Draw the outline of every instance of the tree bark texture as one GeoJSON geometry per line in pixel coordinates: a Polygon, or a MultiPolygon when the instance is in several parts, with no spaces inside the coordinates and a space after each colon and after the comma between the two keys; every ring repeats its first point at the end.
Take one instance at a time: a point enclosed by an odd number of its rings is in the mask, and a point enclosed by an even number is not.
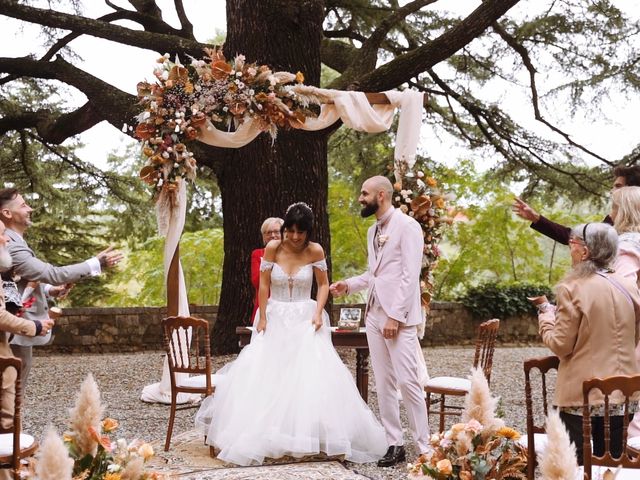
{"type": "MultiPolygon", "coordinates": [[[[330,241],[327,211],[327,132],[280,131],[274,143],[266,133],[242,149],[220,150],[220,160],[213,163],[222,197],[225,259],[223,278],[224,288],[221,295],[217,321],[214,327],[213,351],[220,354],[237,351],[238,345],[235,327],[248,321],[252,310],[253,289],[250,283],[250,255],[252,250],[261,246],[260,225],[265,218],[273,216],[283,217],[287,206],[298,201],[304,201],[314,209],[315,223],[312,238],[329,251],[330,241]]],[[[239,53],[244,54],[248,62],[270,65],[274,70],[303,71],[306,84],[318,85],[320,76],[320,47],[322,31],[323,2],[316,0],[293,2],[285,0],[229,0],[227,4],[228,27],[225,55],[230,59],[239,53]]]]}

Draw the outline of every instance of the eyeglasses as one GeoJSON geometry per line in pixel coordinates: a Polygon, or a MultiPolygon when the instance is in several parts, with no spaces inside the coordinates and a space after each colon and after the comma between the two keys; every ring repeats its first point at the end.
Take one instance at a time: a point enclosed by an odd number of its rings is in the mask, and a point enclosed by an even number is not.
{"type": "Polygon", "coordinates": [[[270,230],[263,232],[263,235],[268,236],[280,236],[280,230],[270,230]]]}
{"type": "Polygon", "coordinates": [[[568,241],[570,244],[574,244],[582,246],[586,246],[585,242],[581,239],[575,237],[571,237],[568,241]]]}

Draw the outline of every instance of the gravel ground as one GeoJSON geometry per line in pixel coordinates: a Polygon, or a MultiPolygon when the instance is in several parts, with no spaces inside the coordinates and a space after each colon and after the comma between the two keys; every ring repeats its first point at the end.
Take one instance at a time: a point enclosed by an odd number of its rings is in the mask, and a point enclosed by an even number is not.
{"type": "MultiPolygon", "coordinates": [[[[36,356],[26,392],[23,411],[23,430],[39,438],[48,424],[62,432],[66,429],[68,409],[72,407],[80,384],[89,372],[93,374],[101,390],[106,408],[106,415],[119,420],[118,436],[129,439],[140,438],[149,441],[161,440],[166,435],[169,406],[143,403],[138,399],[144,385],[159,381],[162,367],[162,351],[149,352],[126,354],[48,355],[36,356]]],[[[502,399],[501,406],[506,424],[512,426],[522,432],[526,432],[525,420],[524,379],[522,364],[524,359],[551,354],[545,347],[500,347],[495,350],[492,375],[492,391],[502,399]]],[[[443,375],[466,376],[472,363],[474,350],[470,348],[451,348],[424,348],[425,357],[431,376],[443,375]]],[[[406,479],[405,465],[382,469],[373,464],[358,465],[346,464],[350,468],[374,479],[406,479]]],[[[174,434],[179,434],[193,428],[194,409],[177,412],[174,434]]],[[[339,352],[351,370],[355,372],[355,354],[350,349],[339,352]]],[[[371,373],[369,404],[377,416],[378,412],[375,390],[371,373]]],[[[234,356],[214,357],[214,369],[218,368],[234,358],[234,356]]],[[[409,460],[413,460],[418,455],[410,439],[407,443],[409,460]]],[[[432,425],[437,428],[437,417],[432,415],[432,425]]],[[[402,409],[403,425],[408,425],[402,409]]]]}

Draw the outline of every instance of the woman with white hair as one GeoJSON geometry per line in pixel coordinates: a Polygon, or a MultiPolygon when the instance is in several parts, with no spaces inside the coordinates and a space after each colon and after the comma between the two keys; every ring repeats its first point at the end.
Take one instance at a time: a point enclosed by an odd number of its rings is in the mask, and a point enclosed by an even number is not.
{"type": "MultiPolygon", "coordinates": [[[[580,225],[572,229],[569,241],[572,269],[556,287],[557,307],[546,310],[539,315],[539,331],[545,344],[560,358],[554,402],[575,446],[579,464],[583,461],[582,416],[582,385],[585,380],[595,377],[605,377],[615,375],[632,375],[638,372],[635,355],[640,317],[640,295],[635,282],[616,273],[612,269],[617,253],[618,235],[612,226],[602,223],[589,223],[580,225]]],[[[603,394],[593,391],[590,398],[593,450],[596,455],[603,455],[604,449],[603,394]]],[[[623,401],[621,397],[610,395],[611,427],[611,451],[617,458],[622,452],[623,409],[614,404],[623,401]]]]}

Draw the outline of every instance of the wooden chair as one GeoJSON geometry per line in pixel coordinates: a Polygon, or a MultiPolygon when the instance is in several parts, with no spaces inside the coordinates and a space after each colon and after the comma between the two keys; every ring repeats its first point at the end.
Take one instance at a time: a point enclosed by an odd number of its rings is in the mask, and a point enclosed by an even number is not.
{"type": "Polygon", "coordinates": [[[547,378],[547,374],[553,370],[557,371],[559,363],[559,358],[555,356],[549,356],[545,357],[528,359],[524,361],[525,386],[526,418],[527,436],[522,438],[520,442],[523,447],[527,448],[528,453],[527,480],[534,480],[534,475],[537,462],[535,457],[542,453],[546,447],[547,443],[547,437],[544,422],[547,416],[549,403],[548,397],[547,378]],[[535,369],[539,370],[540,374],[542,409],[534,409],[531,376],[531,372],[535,369]],[[538,413],[537,418],[542,420],[542,424],[536,424],[536,413],[538,413]]]}
{"type": "Polygon", "coordinates": [[[20,375],[21,367],[21,360],[14,357],[0,357],[0,385],[4,385],[7,381],[13,384],[14,392],[0,388],[0,404],[9,405],[13,404],[12,426],[8,428],[0,428],[0,468],[10,468],[14,479],[19,479],[20,462],[22,458],[26,458],[33,455],[38,446],[33,436],[21,432],[21,402],[22,404],[20,375]]]}
{"type": "MultiPolygon", "coordinates": [[[[469,392],[471,385],[470,379],[444,376],[431,378],[427,383],[425,387],[427,411],[428,416],[431,412],[431,394],[440,395],[439,399],[433,401],[440,404],[439,416],[440,420],[439,426],[440,432],[444,431],[445,419],[445,415],[460,415],[463,407],[455,405],[446,405],[445,400],[446,396],[464,397],[469,392]]],[[[495,349],[495,342],[500,323],[500,319],[492,319],[481,324],[478,329],[473,367],[482,369],[489,383],[492,367],[493,354],[495,349]]]]}
{"type": "Polygon", "coordinates": [[[171,385],[171,409],[164,451],[169,449],[172,434],[176,411],[198,406],[196,403],[178,407],[177,401],[179,393],[211,395],[214,390],[210,349],[210,342],[208,322],[203,319],[192,317],[176,317],[163,318],[162,323],[165,351],[166,349],[171,385]]]}
{"type": "MultiPolygon", "coordinates": [[[[593,466],[604,466],[615,470],[618,466],[622,467],[615,480],[640,479],[640,471],[633,471],[629,469],[640,469],[640,457],[632,454],[624,447],[619,457],[614,457],[610,449],[611,426],[610,421],[610,397],[613,392],[620,392],[624,398],[623,433],[622,445],[626,445],[630,412],[629,408],[631,404],[637,403],[637,398],[633,397],[635,393],[640,393],[640,375],[633,376],[613,376],[602,379],[594,378],[583,382],[583,441],[584,475],[585,480],[591,480],[593,473],[593,466]],[[591,428],[589,395],[592,390],[599,390],[604,396],[604,454],[600,456],[595,456],[592,451],[591,440],[591,428]]],[[[596,475],[592,478],[601,478],[596,475]]]]}

